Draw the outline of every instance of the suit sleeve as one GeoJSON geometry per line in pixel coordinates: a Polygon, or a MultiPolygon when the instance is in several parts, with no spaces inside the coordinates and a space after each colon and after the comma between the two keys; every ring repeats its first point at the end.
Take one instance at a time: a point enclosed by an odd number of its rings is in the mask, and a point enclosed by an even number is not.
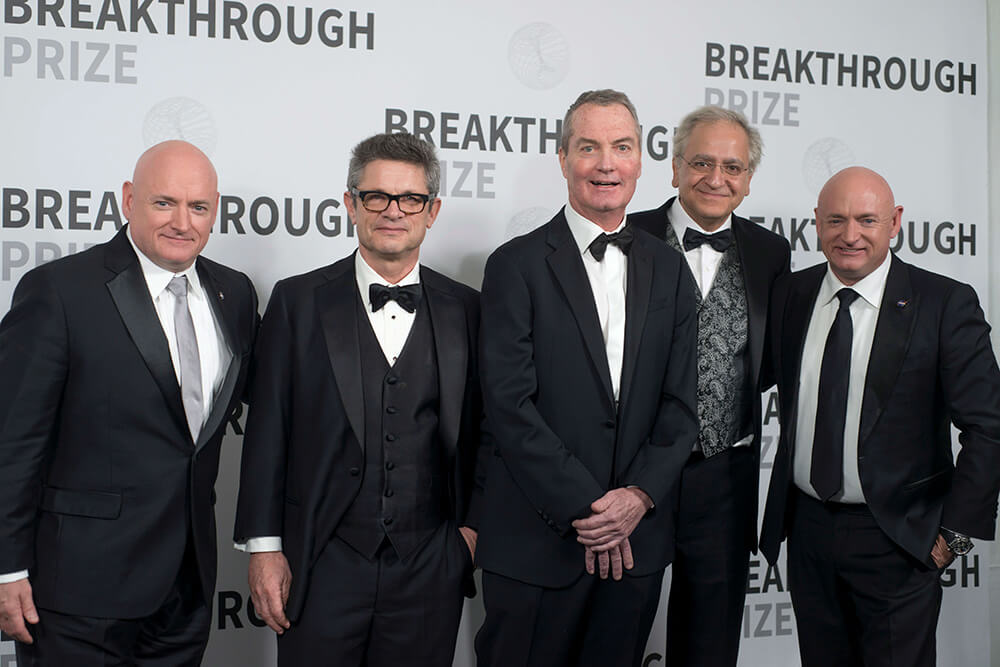
{"type": "Polygon", "coordinates": [[[674,282],[676,286],[674,326],[669,342],[670,352],[667,368],[660,391],[660,401],[653,426],[646,442],[642,445],[622,476],[623,485],[638,487],[648,494],[658,509],[668,500],[671,491],[679,479],[682,468],[690,456],[698,435],[698,423],[696,401],[697,320],[694,282],[688,271],[680,270],[674,282]]]}
{"type": "Polygon", "coordinates": [[[261,324],[251,368],[250,389],[250,407],[244,439],[234,538],[235,543],[245,543],[249,537],[282,536],[288,439],[293,397],[291,353],[293,332],[284,290],[280,281],[275,288],[261,324]]]}
{"type": "Polygon", "coordinates": [[[58,424],[61,395],[67,379],[69,366],[69,337],[63,304],[46,271],[32,271],[25,275],[15,290],[11,308],[0,324],[0,509],[0,571],[5,573],[32,568],[34,564],[34,530],[42,490],[41,473],[47,453],[52,446],[58,424]]]}
{"type": "Polygon", "coordinates": [[[941,522],[942,526],[972,537],[989,540],[994,539],[998,493],[1000,489],[1000,371],[990,343],[990,327],[986,322],[974,290],[967,285],[958,285],[948,297],[941,320],[939,370],[943,391],[952,422],[959,430],[960,453],[957,458],[950,491],[945,501],[941,522]]]}
{"type": "Polygon", "coordinates": [[[467,455],[462,459],[472,461],[471,470],[463,469],[460,473],[471,477],[470,490],[464,516],[459,518],[460,524],[478,531],[479,524],[485,492],[487,466],[493,455],[493,447],[492,436],[484,413],[482,392],[480,384],[479,357],[480,312],[479,293],[467,309],[471,314],[468,323],[470,354],[469,374],[466,394],[467,406],[469,416],[468,433],[463,433],[463,441],[459,446],[466,448],[467,455]]]}
{"type": "Polygon", "coordinates": [[[589,505],[605,491],[590,472],[550,428],[536,407],[537,381],[533,340],[533,315],[531,295],[525,276],[500,249],[491,256],[486,265],[482,293],[481,364],[486,414],[494,436],[494,446],[514,481],[540,514],[551,517],[562,535],[570,532],[572,520],[589,514],[589,505]]]}
{"type": "MultiPolygon", "coordinates": [[[[762,359],[758,390],[762,392],[769,390],[777,381],[775,366],[772,317],[767,313],[766,324],[762,359]]],[[[771,300],[774,295],[776,281],[783,276],[790,273],[790,247],[786,239],[781,238],[781,247],[782,264],[778,272],[774,275],[769,287],[769,311],[771,300]]]]}

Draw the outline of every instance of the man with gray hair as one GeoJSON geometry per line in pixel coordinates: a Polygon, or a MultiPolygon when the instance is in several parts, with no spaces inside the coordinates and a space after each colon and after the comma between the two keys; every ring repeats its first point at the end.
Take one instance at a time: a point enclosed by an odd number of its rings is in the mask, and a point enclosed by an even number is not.
{"type": "Polygon", "coordinates": [[[250,552],[249,581],[256,613],[278,634],[278,664],[297,667],[331,663],[372,667],[404,665],[450,666],[465,593],[471,595],[478,495],[473,473],[480,442],[481,410],[477,356],[479,301],[477,292],[419,264],[419,249],[440,210],[440,167],[432,146],[407,134],[380,134],[362,141],[353,151],[344,203],[357,232],[359,250],[336,263],[277,283],[263,320],[251,390],[258,406],[248,414],[235,533],[236,544],[250,552]]]}
{"type": "Polygon", "coordinates": [[[620,91],[600,90],[583,93],[567,112],[558,159],[568,186],[567,204],[547,224],[498,248],[487,261],[483,285],[482,359],[484,402],[495,437],[483,500],[479,550],[486,619],[475,641],[479,666],[512,667],[640,664],[657,606],[664,569],[672,555],[674,488],[695,439],[694,295],[680,257],[653,237],[626,224],[625,212],[641,171],[641,137],[634,107],[620,91]]]}
{"type": "Polygon", "coordinates": [[[788,241],[733,213],[748,193],[751,179],[761,159],[763,141],[741,113],[707,105],[685,116],[675,134],[673,154],[673,183],[679,193],[657,209],[629,216],[633,225],[654,234],[683,255],[697,286],[693,294],[698,304],[698,405],[699,435],[682,474],[667,624],[667,665],[689,667],[736,667],[750,551],[755,551],[761,432],[760,393],[773,384],[765,357],[768,349],[765,340],[769,296],[774,279],[789,270],[790,252],[788,241]]]}

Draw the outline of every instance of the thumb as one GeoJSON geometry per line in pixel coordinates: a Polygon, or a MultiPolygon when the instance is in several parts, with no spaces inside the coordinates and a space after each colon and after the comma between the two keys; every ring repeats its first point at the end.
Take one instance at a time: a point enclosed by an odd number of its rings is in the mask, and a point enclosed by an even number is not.
{"type": "Polygon", "coordinates": [[[611,502],[607,495],[605,495],[595,500],[591,505],[591,510],[595,513],[600,513],[605,511],[611,506],[611,502]]]}

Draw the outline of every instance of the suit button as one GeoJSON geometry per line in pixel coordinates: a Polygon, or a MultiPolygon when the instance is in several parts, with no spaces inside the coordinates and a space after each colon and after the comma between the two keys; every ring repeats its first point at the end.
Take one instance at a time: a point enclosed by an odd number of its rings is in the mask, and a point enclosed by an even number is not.
{"type": "Polygon", "coordinates": [[[356,467],[352,467],[349,471],[350,475],[355,477],[359,475],[360,473],[360,469],[356,467]]]}
{"type": "Polygon", "coordinates": [[[383,524],[387,526],[392,524],[393,520],[392,517],[385,517],[383,520],[383,524]]]}
{"type": "Polygon", "coordinates": [[[385,463],[385,469],[389,471],[393,470],[395,466],[393,462],[390,461],[385,463]]]}
{"type": "Polygon", "coordinates": [[[395,376],[390,376],[386,378],[386,383],[390,385],[394,385],[398,382],[398,378],[395,376]]]}
{"type": "Polygon", "coordinates": [[[385,440],[388,442],[393,442],[397,439],[395,435],[391,433],[387,433],[385,436],[385,440]]]}
{"type": "Polygon", "coordinates": [[[394,495],[394,491],[391,489],[386,489],[384,493],[384,496],[388,498],[388,497],[392,497],[394,495]]]}
{"type": "Polygon", "coordinates": [[[609,420],[611,419],[605,421],[605,427],[611,429],[615,428],[616,424],[617,423],[613,420],[609,420]]]}
{"type": "Polygon", "coordinates": [[[397,414],[398,410],[394,407],[390,406],[386,408],[386,413],[391,415],[396,414],[397,414]]]}
{"type": "Polygon", "coordinates": [[[551,527],[555,527],[555,522],[551,520],[550,519],[547,523],[548,526],[551,527]]]}

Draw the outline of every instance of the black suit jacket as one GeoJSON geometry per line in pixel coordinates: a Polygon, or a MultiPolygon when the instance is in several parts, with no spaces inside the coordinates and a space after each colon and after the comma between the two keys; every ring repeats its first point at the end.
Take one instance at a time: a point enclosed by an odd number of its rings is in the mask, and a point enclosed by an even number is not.
{"type": "MultiPolygon", "coordinates": [[[[790,268],[790,246],[786,239],[742,217],[732,215],[732,229],[742,268],[748,311],[748,337],[750,384],[755,390],[755,395],[770,388],[775,381],[771,374],[770,345],[766,343],[769,299],[774,282],[780,275],[788,273],[790,268]]],[[[739,503],[744,518],[747,548],[756,552],[757,544],[758,497],[762,417],[760,400],[752,400],[753,452],[755,475],[750,495],[739,503]]],[[[670,225],[666,212],[677,197],[672,197],[659,208],[629,215],[632,224],[665,241],[670,225]]]]}
{"type": "MultiPolygon", "coordinates": [[[[293,576],[287,608],[289,619],[297,620],[308,585],[311,568],[360,489],[364,464],[364,420],[356,281],[353,254],[329,266],[277,282],[261,326],[251,390],[254,406],[248,414],[234,539],[240,544],[253,537],[279,536],[293,576]]],[[[474,469],[481,436],[482,416],[477,357],[479,303],[478,292],[421,265],[420,277],[434,332],[440,387],[439,426],[448,472],[450,508],[457,523],[475,527],[478,513],[474,469]]],[[[466,585],[467,595],[473,591],[471,578],[466,585]]]]}
{"type": "Polygon", "coordinates": [[[216,573],[215,482],[224,427],[241,399],[258,318],[256,294],[247,276],[204,258],[197,258],[196,267],[216,319],[233,356],[211,414],[196,443],[192,441],[166,339],[136,255],[122,229],[111,241],[28,272],[15,289],[12,306],[0,326],[0,508],[0,572],[28,569],[37,605],[63,613],[129,619],[150,614],[162,603],[175,580],[191,532],[205,601],[211,607],[216,573]]]}
{"type": "Polygon", "coordinates": [[[689,275],[684,271],[681,257],[645,232],[637,231],[628,259],[625,342],[619,405],[615,405],[606,353],[593,296],[580,253],[561,211],[549,223],[498,248],[487,261],[483,286],[482,375],[486,408],[496,447],[487,474],[476,560],[484,569],[534,585],[557,587],[573,582],[583,571],[583,551],[570,522],[590,514],[590,504],[611,488],[638,485],[657,503],[630,537],[637,576],[664,569],[673,555],[672,511],[681,469],[691,452],[697,432],[695,405],[695,304],[689,275]]]}
{"type": "MultiPolygon", "coordinates": [[[[989,340],[989,329],[972,287],[910,265],[893,256],[880,308],[865,383],[859,434],[858,462],[862,488],[869,508],[884,532],[911,556],[931,566],[930,550],[941,526],[984,540],[994,537],[1000,474],[1000,374],[989,340]],[[960,431],[961,452],[953,462],[950,427],[953,423],[960,431]]],[[[797,391],[803,346],[814,303],[827,268],[825,263],[784,277],[776,284],[771,310],[782,432],[770,484],[760,547],[771,563],[776,560],[784,534],[788,495],[792,484],[792,455],[798,398],[797,391]]]]}

